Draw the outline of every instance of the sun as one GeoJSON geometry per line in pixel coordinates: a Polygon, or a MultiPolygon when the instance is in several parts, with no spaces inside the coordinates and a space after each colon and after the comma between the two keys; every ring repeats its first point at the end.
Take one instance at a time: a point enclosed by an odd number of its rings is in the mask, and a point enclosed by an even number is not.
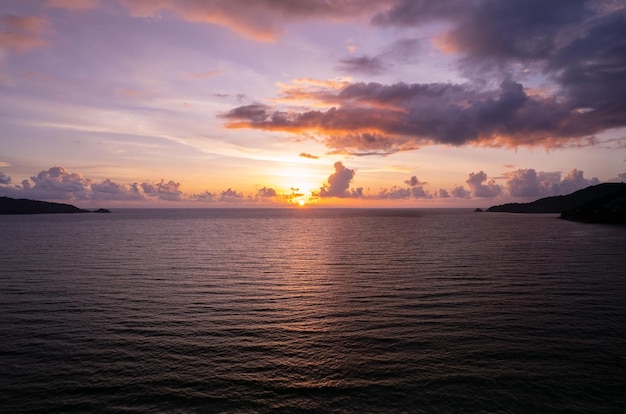
{"type": "Polygon", "coordinates": [[[302,207],[308,204],[310,200],[310,195],[303,191],[298,187],[291,187],[290,189],[291,193],[288,196],[289,202],[294,205],[302,207]]]}
{"type": "Polygon", "coordinates": [[[321,186],[323,179],[315,169],[310,166],[290,163],[278,166],[272,174],[276,183],[275,188],[280,192],[283,202],[295,207],[303,207],[317,202],[316,192],[321,186]]]}
{"type": "Polygon", "coordinates": [[[313,202],[313,198],[312,190],[306,190],[306,184],[300,184],[302,185],[295,186],[295,185],[289,188],[289,192],[286,192],[286,198],[289,203],[296,206],[303,207],[313,202]]]}

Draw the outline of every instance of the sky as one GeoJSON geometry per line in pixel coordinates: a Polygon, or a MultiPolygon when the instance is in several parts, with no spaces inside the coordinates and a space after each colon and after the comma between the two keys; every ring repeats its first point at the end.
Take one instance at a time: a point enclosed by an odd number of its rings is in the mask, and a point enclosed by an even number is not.
{"type": "Polygon", "coordinates": [[[482,207],[568,193],[596,183],[626,181],[626,2],[613,0],[117,0],[1,0],[0,5],[0,196],[67,202],[83,207],[341,206],[352,207],[482,207]]]}

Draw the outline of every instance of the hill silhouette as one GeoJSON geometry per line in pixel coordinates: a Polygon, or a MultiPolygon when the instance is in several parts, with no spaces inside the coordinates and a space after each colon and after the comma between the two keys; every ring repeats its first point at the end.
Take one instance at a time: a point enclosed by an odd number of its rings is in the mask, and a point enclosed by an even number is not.
{"type": "Polygon", "coordinates": [[[43,201],[24,199],[15,199],[7,197],[0,197],[0,214],[50,214],[55,213],[85,213],[90,211],[88,211],[69,204],[55,203],[43,201]]]}
{"type": "Polygon", "coordinates": [[[625,213],[626,205],[626,183],[603,183],[580,190],[567,195],[547,197],[528,203],[509,203],[490,207],[486,212],[536,213],[562,213],[562,218],[577,221],[622,223],[626,222],[625,213]]]}

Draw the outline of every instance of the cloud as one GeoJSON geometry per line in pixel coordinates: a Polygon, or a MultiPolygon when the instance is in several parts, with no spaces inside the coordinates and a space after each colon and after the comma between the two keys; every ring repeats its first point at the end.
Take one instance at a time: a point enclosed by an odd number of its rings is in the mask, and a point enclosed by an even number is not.
{"type": "Polygon", "coordinates": [[[506,187],[508,194],[514,197],[543,197],[552,193],[552,189],[555,184],[555,179],[560,182],[560,176],[559,172],[555,178],[555,174],[544,173],[540,172],[539,174],[533,169],[519,169],[515,171],[507,173],[507,178],[506,187]]]}
{"type": "Polygon", "coordinates": [[[230,188],[228,188],[228,189],[221,192],[219,199],[219,201],[228,202],[237,202],[244,201],[244,195],[230,188]]]}
{"type": "Polygon", "coordinates": [[[267,198],[276,197],[277,195],[276,191],[272,188],[263,187],[257,191],[257,197],[262,198],[267,198]]]}
{"type": "Polygon", "coordinates": [[[95,200],[115,200],[136,201],[146,199],[140,190],[140,186],[136,183],[130,185],[120,184],[114,182],[108,179],[103,180],[105,181],[92,183],[90,187],[92,192],[90,199],[95,200]]]}
{"type": "Polygon", "coordinates": [[[89,194],[89,190],[92,180],[84,177],[80,174],[76,173],[72,173],[62,167],[52,167],[46,171],[42,171],[35,176],[31,177],[32,184],[32,191],[44,195],[44,198],[61,199],[87,199],[89,194]]]}
{"type": "Polygon", "coordinates": [[[405,188],[394,186],[388,189],[386,188],[379,190],[378,198],[385,199],[407,199],[411,197],[411,188],[405,188]]]}
{"type": "Polygon", "coordinates": [[[198,23],[206,23],[222,25],[241,35],[260,41],[273,41],[284,32],[284,26],[295,21],[302,21],[318,19],[335,20],[352,20],[361,16],[370,15],[382,5],[387,3],[383,0],[358,0],[335,2],[323,0],[291,1],[259,0],[243,3],[230,0],[119,0],[135,17],[151,17],[163,11],[172,12],[187,21],[198,23]]]}
{"type": "Polygon", "coordinates": [[[536,172],[533,168],[528,169],[519,169],[506,174],[507,179],[505,187],[508,194],[513,197],[530,198],[538,198],[551,196],[568,194],[591,185],[599,184],[598,178],[585,179],[583,171],[575,169],[571,170],[562,180],[560,172],[536,172]]]}
{"type": "Polygon", "coordinates": [[[47,44],[42,35],[49,30],[49,22],[45,17],[31,16],[24,16],[4,14],[0,16],[0,52],[3,50],[11,50],[19,52],[25,52],[31,49],[42,46],[47,44]]]}
{"type": "MultiPolygon", "coordinates": [[[[377,75],[382,73],[393,66],[394,62],[408,63],[412,61],[414,56],[418,50],[420,44],[419,40],[410,38],[403,38],[394,42],[377,55],[371,56],[367,55],[355,56],[351,56],[340,60],[337,69],[351,73],[355,73],[369,75],[377,75]]],[[[356,50],[353,45],[348,51],[354,52],[356,50]]]]}
{"type": "Polygon", "coordinates": [[[155,184],[146,182],[142,183],[141,186],[145,195],[158,198],[162,200],[171,201],[181,201],[183,197],[183,193],[180,189],[181,185],[179,182],[170,181],[166,182],[162,179],[161,181],[155,184]]]}
{"type": "Polygon", "coordinates": [[[0,185],[7,185],[11,183],[11,177],[5,174],[4,172],[0,171],[0,185]]]}
{"type": "Polygon", "coordinates": [[[458,186],[451,190],[451,194],[453,197],[466,199],[470,197],[471,196],[471,192],[467,190],[462,186],[458,186]]]}
{"type": "Polygon", "coordinates": [[[440,198],[449,198],[450,196],[449,192],[445,189],[439,189],[438,192],[437,196],[440,198]]]}
{"type": "Polygon", "coordinates": [[[626,103],[623,98],[626,92],[626,83],[622,82],[626,75],[626,7],[621,3],[612,1],[575,0],[556,0],[547,2],[539,0],[504,2],[496,0],[469,1],[445,0],[437,2],[402,0],[385,12],[379,14],[372,20],[377,24],[395,26],[417,26],[438,19],[448,24],[449,29],[439,37],[438,43],[444,51],[458,55],[460,68],[471,77],[484,79],[491,74],[505,74],[510,77],[524,77],[528,70],[555,81],[559,90],[552,97],[564,102],[565,109],[590,108],[590,114],[579,121],[587,126],[586,135],[616,126],[624,126],[626,103]]]}
{"type": "Polygon", "coordinates": [[[402,187],[394,186],[388,189],[387,188],[379,190],[378,198],[387,199],[407,199],[411,198],[416,199],[422,198],[424,199],[433,198],[433,195],[427,191],[422,187],[427,183],[419,180],[416,176],[413,176],[403,182],[410,187],[402,187]]]}
{"type": "Polygon", "coordinates": [[[0,182],[0,193],[10,197],[39,199],[46,200],[82,201],[91,200],[132,201],[154,200],[181,201],[186,199],[179,182],[161,180],[157,183],[145,182],[141,183],[123,184],[116,183],[109,179],[98,181],[70,171],[63,167],[55,166],[42,171],[17,185],[9,186],[9,182],[0,182]]]}
{"type": "Polygon", "coordinates": [[[349,191],[350,184],[355,175],[355,170],[347,168],[342,164],[344,163],[337,161],[334,165],[335,172],[328,177],[327,184],[320,188],[320,197],[338,197],[342,198],[351,197],[361,197],[363,194],[363,188],[360,187],[349,191]]]}
{"type": "Polygon", "coordinates": [[[428,192],[421,186],[405,187],[394,186],[390,188],[384,188],[379,191],[377,198],[384,199],[428,199],[433,198],[433,195],[428,192]]]}
{"type": "Polygon", "coordinates": [[[377,25],[386,25],[409,26],[417,25],[431,22],[434,19],[442,19],[447,20],[459,18],[470,11],[473,5],[469,2],[465,0],[440,0],[435,2],[428,0],[401,0],[387,10],[378,13],[372,18],[372,22],[377,25]]]}
{"type": "Polygon", "coordinates": [[[204,192],[197,194],[193,194],[189,196],[189,199],[194,201],[203,202],[210,202],[215,201],[216,196],[215,194],[208,191],[204,191],[204,192]]]}
{"type": "Polygon", "coordinates": [[[415,176],[413,176],[409,178],[411,179],[406,180],[405,183],[406,184],[412,187],[416,187],[415,186],[427,184],[426,182],[422,182],[415,176]]]}
{"type": "Polygon", "coordinates": [[[46,0],[45,7],[66,9],[69,10],[89,10],[98,8],[101,4],[100,0],[46,0]]]}
{"type": "Polygon", "coordinates": [[[487,174],[482,171],[476,173],[470,173],[468,178],[466,182],[470,188],[471,193],[475,197],[494,197],[498,195],[502,192],[502,188],[496,184],[494,180],[489,180],[486,185],[482,183],[487,182],[487,174]]]}
{"type": "MultiPolygon", "coordinates": [[[[320,103],[334,106],[327,110],[282,110],[278,107],[256,104],[237,107],[221,115],[229,128],[248,128],[264,130],[314,134],[321,137],[326,146],[338,153],[361,155],[382,155],[417,149],[423,145],[442,144],[459,146],[467,144],[498,147],[537,146],[551,147],[593,142],[592,135],[606,129],[605,116],[594,111],[580,112],[556,98],[527,95],[522,85],[506,78],[497,89],[479,90],[469,84],[434,83],[426,84],[413,84],[399,83],[388,85],[377,83],[350,83],[340,89],[318,89],[308,92],[307,98],[316,98],[320,103]]],[[[621,121],[626,126],[626,110],[621,121]]],[[[612,126],[620,126],[617,121],[612,126]]]]}
{"type": "MultiPolygon", "coordinates": [[[[409,150],[432,144],[489,146],[496,147],[541,146],[550,148],[574,145],[593,145],[601,132],[626,126],[626,46],[626,6],[609,0],[556,0],[548,2],[537,0],[506,2],[495,0],[443,0],[435,2],[422,0],[400,0],[385,7],[372,2],[373,25],[418,27],[435,23],[443,30],[434,40],[437,45],[456,59],[457,67],[468,81],[457,83],[350,83],[339,88],[291,88],[288,99],[314,99],[316,104],[298,110],[264,106],[249,117],[237,108],[226,114],[227,126],[318,135],[334,153],[377,155],[409,150]]],[[[354,56],[341,60],[344,69],[369,74],[378,74],[393,60],[409,55],[420,46],[416,40],[403,39],[379,54],[354,56]]]]}
{"type": "Polygon", "coordinates": [[[359,73],[369,75],[376,75],[384,72],[386,66],[379,57],[372,57],[364,55],[360,56],[357,56],[341,59],[338,69],[351,73],[359,73]]]}
{"type": "Polygon", "coordinates": [[[420,185],[421,186],[415,186],[411,187],[411,194],[413,198],[432,198],[433,196],[428,192],[420,185]]]}
{"type": "Polygon", "coordinates": [[[568,194],[591,185],[596,185],[600,183],[597,177],[590,179],[585,179],[583,175],[583,171],[574,169],[569,172],[567,176],[562,179],[558,186],[558,191],[562,194],[568,194]]]}
{"type": "Polygon", "coordinates": [[[304,158],[311,159],[319,159],[319,156],[317,156],[307,153],[300,153],[299,156],[304,158]]]}

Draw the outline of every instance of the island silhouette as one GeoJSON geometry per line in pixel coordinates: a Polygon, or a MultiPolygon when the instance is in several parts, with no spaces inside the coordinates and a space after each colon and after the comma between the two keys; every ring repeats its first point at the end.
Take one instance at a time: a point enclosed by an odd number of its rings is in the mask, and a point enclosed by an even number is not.
{"type": "MultiPolygon", "coordinates": [[[[16,199],[8,197],[0,197],[0,214],[48,214],[71,213],[90,213],[91,211],[79,208],[70,204],[57,203],[44,201],[25,199],[16,199]]],[[[102,209],[95,210],[96,213],[111,213],[108,209],[102,209]]]]}
{"type": "Polygon", "coordinates": [[[527,203],[511,203],[493,206],[485,211],[489,212],[530,213],[560,213],[562,219],[593,223],[607,223],[626,224],[626,183],[603,183],[579,190],[567,195],[546,197],[527,203]]]}

